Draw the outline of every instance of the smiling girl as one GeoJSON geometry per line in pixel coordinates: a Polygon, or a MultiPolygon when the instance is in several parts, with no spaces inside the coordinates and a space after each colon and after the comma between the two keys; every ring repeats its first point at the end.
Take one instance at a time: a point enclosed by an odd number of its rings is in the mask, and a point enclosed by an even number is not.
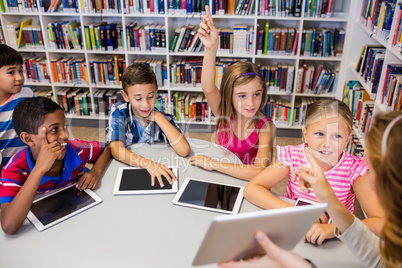
{"type": "MultiPolygon", "coordinates": [[[[269,167],[252,179],[245,189],[245,197],[251,202],[263,208],[268,209],[290,206],[292,205],[274,196],[269,190],[283,180],[294,174],[297,168],[304,167],[311,167],[310,162],[314,160],[318,163],[339,200],[352,214],[354,210],[353,203],[356,194],[360,204],[367,215],[367,219],[362,221],[375,233],[379,234],[383,224],[383,214],[376,195],[370,185],[365,161],[359,157],[353,156],[344,150],[352,135],[352,127],[353,117],[347,105],[337,100],[320,100],[310,106],[306,114],[305,125],[302,130],[305,143],[295,146],[277,146],[277,160],[269,167]]],[[[305,241],[320,244],[326,239],[334,237],[335,224],[329,224],[326,218],[322,215],[320,223],[315,223],[305,236],[305,241]]],[[[299,197],[317,202],[315,191],[305,192],[300,189],[298,177],[293,181],[289,180],[285,196],[295,200],[299,197]]]]}
{"type": "Polygon", "coordinates": [[[267,86],[257,66],[250,62],[238,62],[233,64],[224,72],[219,90],[215,84],[216,66],[216,57],[219,41],[218,31],[213,22],[209,7],[206,5],[206,14],[200,24],[199,35],[205,49],[201,79],[201,84],[209,106],[217,118],[216,133],[216,142],[238,156],[243,164],[234,164],[217,161],[203,155],[197,155],[190,158],[190,163],[204,168],[208,170],[215,170],[248,181],[269,165],[272,149],[272,145],[275,134],[275,128],[271,120],[263,115],[262,109],[265,105],[267,97],[267,86]]]}

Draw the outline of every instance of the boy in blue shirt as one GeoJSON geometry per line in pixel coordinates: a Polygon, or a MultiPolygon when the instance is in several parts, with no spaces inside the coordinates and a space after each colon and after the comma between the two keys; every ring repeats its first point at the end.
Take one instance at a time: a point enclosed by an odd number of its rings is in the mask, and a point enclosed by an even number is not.
{"type": "Polygon", "coordinates": [[[157,178],[161,187],[163,187],[162,174],[171,185],[173,180],[177,180],[173,172],[165,166],[143,157],[125,148],[133,144],[146,142],[151,143],[162,141],[171,145],[177,154],[181,156],[187,156],[191,150],[189,145],[181,130],[176,124],[172,115],[162,113],[155,108],[158,87],[156,77],[153,71],[147,65],[140,63],[134,63],[125,70],[122,77],[122,87],[121,94],[126,103],[118,102],[112,106],[111,113],[109,117],[109,124],[106,130],[107,134],[106,141],[110,143],[112,157],[129,165],[147,169],[151,176],[151,184],[155,185],[155,177],[157,178]]]}
{"type": "Polygon", "coordinates": [[[15,130],[21,139],[28,147],[14,155],[2,170],[0,194],[0,202],[1,206],[0,215],[1,224],[3,231],[9,234],[14,234],[23,223],[31,207],[36,194],[50,191],[67,185],[77,180],[76,187],[82,190],[87,188],[92,189],[96,188],[100,180],[102,174],[110,159],[110,148],[97,141],[68,140],[68,136],[64,112],[60,106],[44,96],[35,98],[27,98],[18,103],[13,113],[13,123],[15,130]],[[92,169],[84,174],[85,163],[93,164],[92,169]]]}
{"type": "Polygon", "coordinates": [[[28,87],[24,87],[23,63],[23,59],[17,51],[10,47],[4,44],[0,44],[0,152],[2,156],[2,163],[4,166],[14,154],[25,148],[25,144],[20,139],[14,130],[12,123],[12,113],[18,102],[25,98],[34,96],[32,90],[28,87]]]}

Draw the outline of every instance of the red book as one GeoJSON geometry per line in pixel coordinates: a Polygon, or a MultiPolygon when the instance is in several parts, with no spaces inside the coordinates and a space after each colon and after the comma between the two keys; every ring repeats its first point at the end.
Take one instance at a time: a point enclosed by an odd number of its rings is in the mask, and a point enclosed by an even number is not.
{"type": "Polygon", "coordinates": [[[150,0],[150,12],[151,14],[155,13],[154,8],[154,0],[150,0]]]}
{"type": "Polygon", "coordinates": [[[31,74],[31,78],[32,80],[31,79],[32,82],[36,82],[33,68],[33,62],[32,58],[29,58],[28,61],[29,67],[31,74]]]}

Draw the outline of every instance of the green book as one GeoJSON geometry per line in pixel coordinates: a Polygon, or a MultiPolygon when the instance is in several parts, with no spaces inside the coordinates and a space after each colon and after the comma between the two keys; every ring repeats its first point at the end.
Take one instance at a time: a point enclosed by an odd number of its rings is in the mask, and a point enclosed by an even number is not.
{"type": "Polygon", "coordinates": [[[180,113],[178,105],[179,93],[180,92],[176,91],[173,96],[174,100],[175,116],[175,118],[178,122],[179,118],[179,113],[180,113]]]}
{"type": "Polygon", "coordinates": [[[267,55],[268,43],[268,38],[269,26],[269,22],[267,21],[265,22],[264,35],[264,40],[263,44],[264,42],[263,53],[265,55],[267,55]]]}
{"type": "Polygon", "coordinates": [[[87,50],[91,50],[92,49],[89,30],[89,25],[85,25],[84,28],[85,34],[86,44],[87,50]]]}
{"type": "Polygon", "coordinates": [[[174,34],[174,36],[173,36],[171,44],[169,48],[170,51],[173,52],[175,51],[175,46],[176,48],[177,43],[181,30],[181,28],[176,28],[174,34]]]}
{"type": "Polygon", "coordinates": [[[0,0],[0,10],[3,12],[7,11],[5,9],[5,8],[3,0],[0,0]]]}

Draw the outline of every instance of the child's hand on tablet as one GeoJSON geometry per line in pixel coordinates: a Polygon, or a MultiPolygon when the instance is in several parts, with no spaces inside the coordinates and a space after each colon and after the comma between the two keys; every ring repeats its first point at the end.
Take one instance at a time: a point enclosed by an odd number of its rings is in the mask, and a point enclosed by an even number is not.
{"type": "Polygon", "coordinates": [[[214,163],[215,163],[211,158],[204,155],[195,155],[190,158],[190,164],[194,166],[198,166],[210,171],[214,170],[214,163]]]}
{"type": "Polygon", "coordinates": [[[101,176],[94,171],[93,170],[89,170],[91,171],[85,173],[80,177],[79,178],[77,182],[76,187],[82,191],[88,188],[89,189],[95,189],[97,186],[100,180],[100,178],[101,176]]]}
{"type": "Polygon", "coordinates": [[[170,184],[174,184],[173,183],[172,179],[176,181],[177,181],[177,179],[175,175],[172,170],[171,170],[167,167],[161,164],[151,161],[150,160],[148,167],[146,167],[146,168],[148,172],[151,176],[151,185],[154,186],[155,184],[155,177],[156,177],[159,183],[160,187],[164,187],[164,185],[162,179],[162,175],[166,178],[169,183],[170,184]]]}
{"type": "Polygon", "coordinates": [[[315,223],[310,229],[307,233],[304,238],[304,242],[309,242],[313,244],[321,245],[326,239],[331,239],[335,237],[334,232],[335,234],[335,225],[333,224],[327,224],[315,223]]]}
{"type": "Polygon", "coordinates": [[[256,239],[261,246],[266,252],[265,255],[245,260],[221,263],[217,264],[222,267],[234,268],[239,267],[245,268],[250,267],[284,267],[282,268],[304,267],[309,268],[313,266],[308,262],[297,254],[282,249],[275,244],[267,237],[265,233],[261,232],[256,232],[256,239]]]}

